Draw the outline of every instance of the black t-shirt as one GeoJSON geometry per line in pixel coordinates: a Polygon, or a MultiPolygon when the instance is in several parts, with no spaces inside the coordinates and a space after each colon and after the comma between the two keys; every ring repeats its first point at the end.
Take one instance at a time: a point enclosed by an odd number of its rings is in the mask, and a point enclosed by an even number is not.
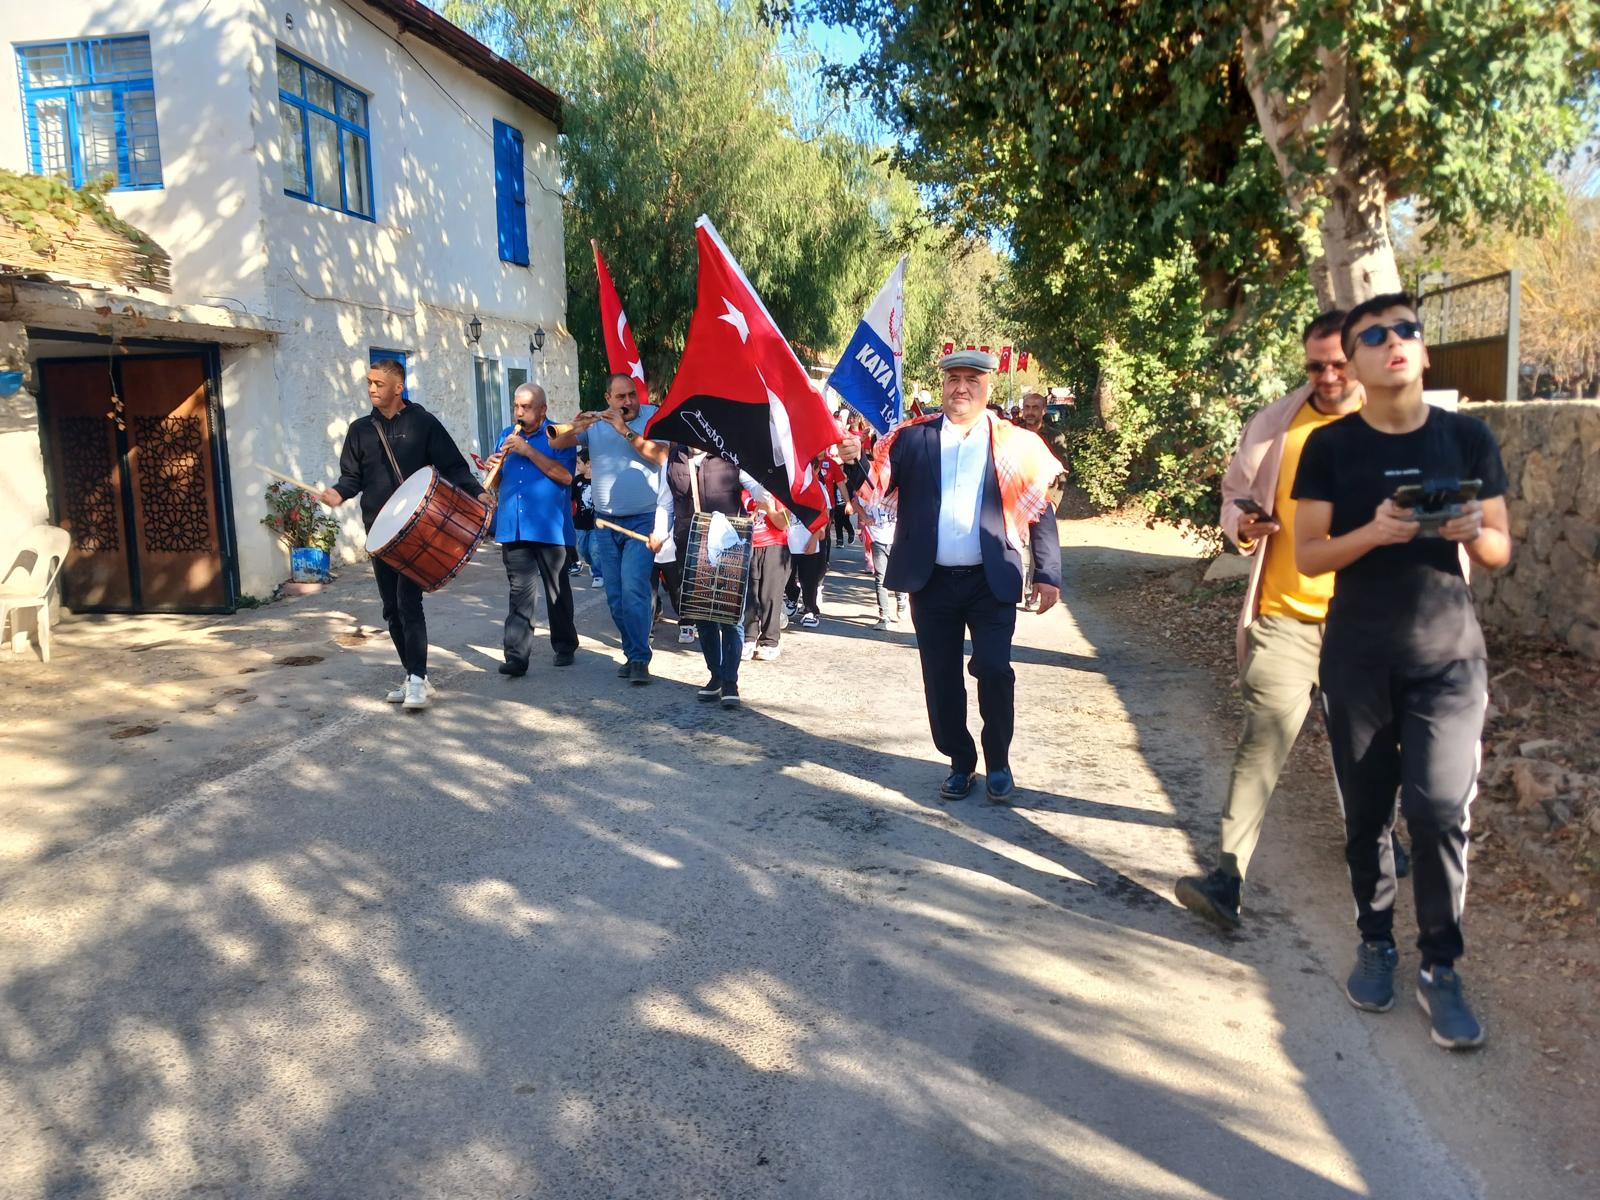
{"type": "MultiPolygon", "coordinates": [[[[1408,542],[1374,548],[1336,573],[1334,595],[1328,615],[1323,654],[1412,666],[1486,657],[1484,643],[1461,562],[1459,543],[1420,535],[1408,542]]],[[[1507,483],[1498,445],[1488,425],[1475,418],[1430,407],[1423,426],[1407,434],[1388,434],[1375,429],[1356,412],[1314,431],[1306,441],[1291,494],[1296,499],[1332,502],[1331,536],[1342,536],[1370,522],[1378,505],[1407,483],[1428,486],[1463,479],[1481,479],[1480,499],[1503,496],[1507,483]]]]}

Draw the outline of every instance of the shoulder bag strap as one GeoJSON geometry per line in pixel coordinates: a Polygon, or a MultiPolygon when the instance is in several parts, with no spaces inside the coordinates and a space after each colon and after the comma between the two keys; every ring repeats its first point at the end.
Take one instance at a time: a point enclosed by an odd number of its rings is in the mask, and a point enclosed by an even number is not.
{"type": "Polygon", "coordinates": [[[396,480],[396,487],[400,486],[405,482],[382,425],[377,417],[373,417],[373,423],[396,480]]]}

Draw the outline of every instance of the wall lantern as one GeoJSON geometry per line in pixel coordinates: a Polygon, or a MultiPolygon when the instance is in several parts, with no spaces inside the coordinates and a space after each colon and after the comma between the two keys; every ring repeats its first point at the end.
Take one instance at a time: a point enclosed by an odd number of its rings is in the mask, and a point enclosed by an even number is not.
{"type": "Polygon", "coordinates": [[[466,327],[466,332],[469,339],[473,345],[477,345],[480,340],[482,332],[482,323],[476,314],[475,314],[466,327]]]}
{"type": "Polygon", "coordinates": [[[537,326],[533,333],[530,348],[536,352],[542,352],[546,338],[545,332],[541,326],[537,326]]]}

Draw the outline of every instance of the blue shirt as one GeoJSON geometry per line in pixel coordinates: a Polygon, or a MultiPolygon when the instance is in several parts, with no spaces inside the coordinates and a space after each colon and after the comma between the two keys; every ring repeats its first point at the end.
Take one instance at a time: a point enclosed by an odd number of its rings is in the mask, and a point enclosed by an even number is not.
{"type": "Polygon", "coordinates": [[[981,564],[982,557],[979,529],[979,513],[989,460],[992,415],[986,415],[964,431],[947,420],[941,421],[940,438],[942,496],[937,529],[936,562],[942,566],[965,566],[981,564]]]}
{"type": "MultiPolygon", "coordinates": [[[[634,450],[629,441],[615,431],[608,422],[598,422],[578,434],[578,444],[587,448],[590,454],[594,509],[600,516],[634,516],[654,512],[659,494],[666,486],[666,467],[656,467],[642,459],[634,450]]],[[[648,420],[656,411],[655,406],[644,405],[628,427],[641,434],[648,420]]]]}
{"type": "MultiPolygon", "coordinates": [[[[532,461],[521,454],[508,452],[501,471],[498,504],[494,524],[494,538],[500,544],[520,541],[567,545],[575,541],[570,485],[563,485],[550,478],[532,461]]],[[[572,474],[576,474],[576,449],[553,450],[550,446],[546,427],[524,438],[532,448],[558,463],[572,474]]],[[[508,426],[500,435],[496,445],[503,443],[513,428],[508,426]]]]}

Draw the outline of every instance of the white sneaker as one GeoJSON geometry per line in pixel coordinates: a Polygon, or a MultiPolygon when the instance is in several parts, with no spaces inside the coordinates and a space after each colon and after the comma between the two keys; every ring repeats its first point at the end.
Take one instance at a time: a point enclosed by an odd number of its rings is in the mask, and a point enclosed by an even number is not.
{"type": "Polygon", "coordinates": [[[754,657],[760,661],[774,661],[778,659],[780,655],[780,647],[776,645],[769,646],[757,646],[754,657]]]}
{"type": "Polygon", "coordinates": [[[755,644],[747,641],[743,646],[741,653],[741,661],[749,661],[754,657],[755,651],[755,644]]]}
{"type": "Polygon", "coordinates": [[[602,589],[605,585],[603,577],[596,575],[591,578],[590,589],[602,589]]]}
{"type": "Polygon", "coordinates": [[[406,694],[406,683],[404,680],[400,686],[386,693],[385,699],[388,703],[397,704],[401,703],[405,700],[406,694]]]}
{"type": "Polygon", "coordinates": [[[403,707],[410,710],[427,709],[432,699],[433,689],[425,677],[408,676],[404,690],[403,707]]]}
{"type": "Polygon", "coordinates": [[[696,630],[690,626],[680,626],[678,636],[678,640],[679,644],[690,644],[694,642],[696,638],[696,630]]]}
{"type": "Polygon", "coordinates": [[[874,629],[878,631],[887,631],[890,626],[890,620],[886,617],[882,617],[874,624],[874,629]]]}

